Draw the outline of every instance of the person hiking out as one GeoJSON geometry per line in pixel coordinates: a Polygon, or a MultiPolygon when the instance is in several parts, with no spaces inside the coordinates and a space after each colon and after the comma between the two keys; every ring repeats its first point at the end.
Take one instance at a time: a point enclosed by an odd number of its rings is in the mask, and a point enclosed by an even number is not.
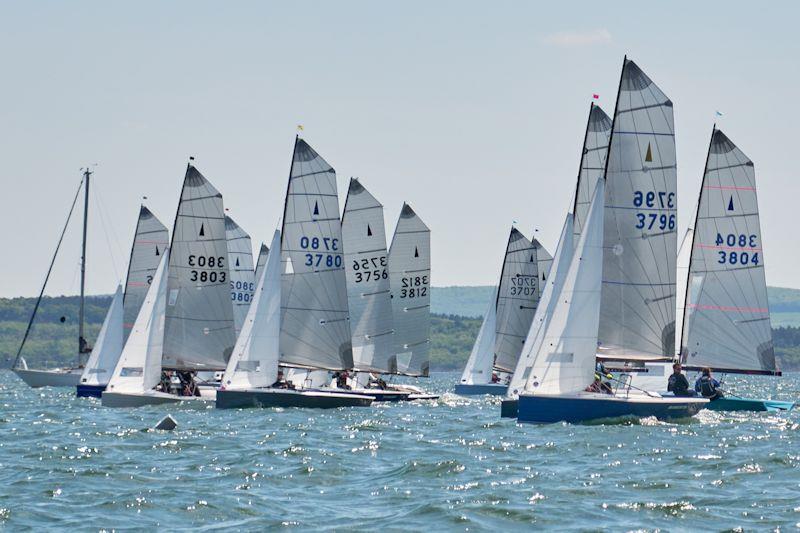
{"type": "Polygon", "coordinates": [[[707,367],[702,369],[702,373],[695,383],[695,391],[705,398],[712,400],[712,401],[723,397],[723,395],[719,388],[721,386],[720,382],[713,378],[711,374],[711,369],[707,367]]]}
{"type": "Polygon", "coordinates": [[[688,380],[682,373],[682,367],[680,363],[677,362],[673,364],[673,373],[669,377],[667,390],[677,396],[684,397],[695,396],[694,392],[690,390],[688,380]]]}

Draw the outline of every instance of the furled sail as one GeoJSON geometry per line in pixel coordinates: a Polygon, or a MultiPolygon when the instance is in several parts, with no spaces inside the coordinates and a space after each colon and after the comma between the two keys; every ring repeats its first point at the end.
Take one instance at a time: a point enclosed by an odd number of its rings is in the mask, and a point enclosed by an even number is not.
{"type": "Polygon", "coordinates": [[[572,214],[568,213],[564,222],[551,267],[546,280],[542,285],[542,294],[524,344],[523,351],[517,363],[508,388],[508,396],[515,398],[524,387],[526,382],[529,378],[532,367],[544,338],[549,322],[553,315],[553,309],[557,302],[572,259],[574,248],[573,240],[574,236],[574,218],[572,214]]]}
{"type": "Polygon", "coordinates": [[[346,278],[343,261],[343,248],[335,170],[302,139],[298,137],[295,144],[286,198],[280,253],[283,265],[281,335],[281,361],[282,365],[336,370],[352,368],[353,364],[347,297],[346,278]]]}
{"type": "Polygon", "coordinates": [[[235,334],[238,337],[250,304],[254,289],[254,277],[251,238],[230,216],[225,216],[225,229],[229,262],[230,282],[230,297],[232,302],[235,334]]]}
{"type": "Polygon", "coordinates": [[[430,326],[430,230],[408,204],[404,204],[395,231],[389,251],[390,280],[394,326],[394,355],[390,361],[390,367],[397,373],[416,376],[429,376],[430,326]]]}
{"type": "Polygon", "coordinates": [[[539,299],[539,277],[537,251],[532,243],[515,228],[511,228],[502,269],[497,299],[497,316],[494,366],[500,371],[513,372],[531,324],[539,299]]]}
{"type": "Polygon", "coordinates": [[[344,244],[347,287],[354,368],[365,371],[390,372],[389,361],[393,347],[392,310],[390,295],[389,266],[384,224],[383,207],[375,198],[357,179],[351,179],[342,219],[342,236],[344,244]]]}
{"type": "Polygon", "coordinates": [[[598,178],[604,176],[606,159],[612,126],[612,121],[601,108],[591,103],[590,110],[580,162],[573,212],[574,216],[574,234],[573,243],[577,244],[586,218],[593,194],[593,188],[598,178]]]}
{"type": "Polygon", "coordinates": [[[230,295],[230,276],[222,196],[193,165],[188,165],[172,237],[163,364],[164,368],[193,369],[224,369],[235,341],[234,331],[233,308],[230,295]]]}
{"type": "Polygon", "coordinates": [[[596,345],[600,311],[603,257],[603,213],[604,181],[599,179],[580,239],[573,256],[555,305],[542,342],[539,346],[526,385],[526,391],[536,394],[567,394],[581,391],[592,382],[595,368],[596,345]]]}
{"type": "Polygon", "coordinates": [[[491,382],[493,366],[495,341],[497,300],[498,288],[494,287],[489,304],[483,318],[483,321],[460,381],[463,384],[487,384],[491,382]]]}
{"type": "Polygon", "coordinates": [[[260,279],[260,271],[266,263],[269,253],[269,249],[266,244],[262,243],[260,247],[255,270],[255,274],[254,279],[260,279]]]}
{"type": "MultiPolygon", "coordinates": [[[[258,280],[253,299],[224,375],[223,382],[226,389],[242,389],[268,387],[276,381],[280,351],[281,279],[281,263],[279,254],[272,254],[267,260],[258,280]]],[[[271,246],[274,249],[280,249],[281,232],[275,231],[271,246]]]]}
{"type": "Polygon", "coordinates": [[[719,130],[715,129],[712,135],[697,213],[691,257],[683,334],[686,351],[683,355],[686,364],[692,367],[710,366],[718,371],[777,373],[769,314],[754,167],[752,161],[719,130]]]}
{"type": "Polygon", "coordinates": [[[123,349],[123,294],[121,284],[116,291],[106,315],[98,336],[80,379],[80,384],[95,385],[107,384],[123,349]]]}
{"type": "Polygon", "coordinates": [[[124,337],[123,342],[127,339],[160,261],[164,250],[169,244],[169,237],[168,230],[148,208],[141,205],[130,257],[124,296],[124,337]]]}
{"type": "Polygon", "coordinates": [[[159,383],[161,375],[168,279],[167,271],[169,260],[169,248],[163,250],[162,258],[136,319],[130,335],[120,356],[106,390],[116,392],[143,392],[151,390],[159,383]]]}
{"type": "Polygon", "coordinates": [[[622,71],[612,133],[606,165],[606,182],[603,285],[598,355],[609,358],[650,360],[672,358],[674,351],[677,232],[677,184],[673,105],[666,96],[634,62],[626,59],[622,71]]]}

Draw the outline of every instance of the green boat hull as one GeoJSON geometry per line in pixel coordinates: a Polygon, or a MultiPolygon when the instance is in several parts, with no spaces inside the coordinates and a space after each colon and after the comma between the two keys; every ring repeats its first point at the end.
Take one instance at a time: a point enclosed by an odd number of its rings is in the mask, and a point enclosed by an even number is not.
{"type": "Polygon", "coordinates": [[[707,403],[706,409],[714,411],[740,411],[763,412],[788,411],[794,407],[795,403],[782,401],[744,398],[725,397],[707,403]]]}

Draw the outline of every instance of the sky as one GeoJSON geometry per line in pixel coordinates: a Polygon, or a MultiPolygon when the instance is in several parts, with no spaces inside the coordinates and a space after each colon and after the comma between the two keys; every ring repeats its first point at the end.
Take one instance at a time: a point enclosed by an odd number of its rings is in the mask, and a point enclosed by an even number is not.
{"type": "MultiPolygon", "coordinates": [[[[409,202],[432,230],[432,281],[435,286],[496,284],[511,223],[553,252],[565,212],[570,209],[589,104],[595,92],[603,109],[612,114],[623,56],[631,57],[674,102],[678,164],[679,236],[693,215],[712,126],[715,122],[755,162],[768,284],[800,288],[797,222],[796,94],[800,88],[800,43],[796,31],[800,4],[792,2],[525,2],[411,1],[203,2],[17,1],[0,2],[0,177],[2,181],[0,297],[37,295],[80,177],[80,168],[90,165],[94,172],[87,269],[88,293],[111,293],[123,278],[141,198],[169,228],[172,224],[188,156],[222,194],[230,214],[253,238],[253,246],[270,237],[281,215],[296,126],[303,125],[303,137],[336,169],[342,206],[350,176],[357,177],[385,205],[387,231],[392,232],[403,201],[409,202]]],[[[77,294],[80,224],[71,225],[46,293],[77,294]]]]}

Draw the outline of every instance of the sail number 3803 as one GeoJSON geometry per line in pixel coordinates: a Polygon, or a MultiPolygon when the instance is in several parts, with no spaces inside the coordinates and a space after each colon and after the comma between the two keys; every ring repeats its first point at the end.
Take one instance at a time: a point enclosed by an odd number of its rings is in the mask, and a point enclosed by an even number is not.
{"type": "Polygon", "coordinates": [[[198,268],[190,270],[190,281],[204,283],[223,283],[227,281],[227,272],[224,270],[216,271],[208,269],[220,268],[219,269],[225,268],[225,256],[205,256],[192,254],[188,256],[188,266],[198,268]]]}

